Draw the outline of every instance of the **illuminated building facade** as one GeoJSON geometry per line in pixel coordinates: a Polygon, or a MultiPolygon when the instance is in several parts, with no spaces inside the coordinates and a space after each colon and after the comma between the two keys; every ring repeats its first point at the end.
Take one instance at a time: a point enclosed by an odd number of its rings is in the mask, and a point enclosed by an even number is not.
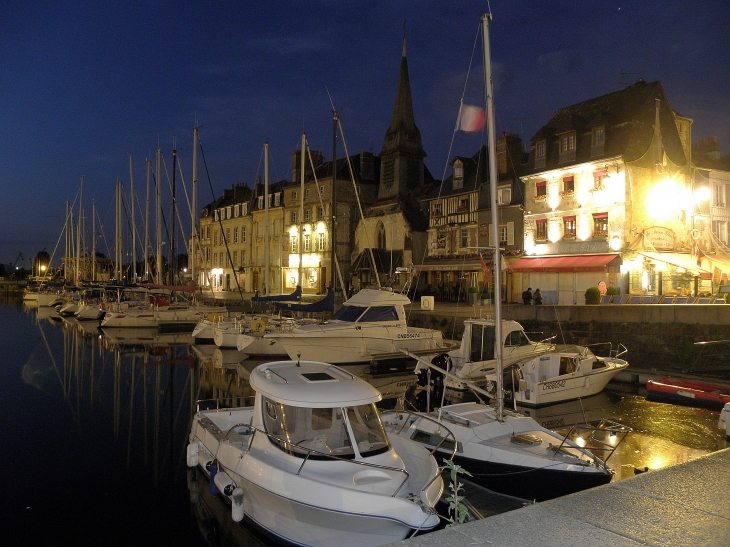
{"type": "Polygon", "coordinates": [[[708,270],[700,266],[701,256],[711,251],[710,227],[706,220],[707,212],[691,167],[691,121],[673,110],[659,82],[648,83],[640,80],[622,90],[561,109],[532,137],[528,163],[522,176],[525,186],[525,256],[511,266],[515,294],[529,287],[540,288],[546,303],[571,304],[583,303],[584,291],[590,287],[615,287],[623,293],[651,295],[692,294],[710,290],[708,270]]]}

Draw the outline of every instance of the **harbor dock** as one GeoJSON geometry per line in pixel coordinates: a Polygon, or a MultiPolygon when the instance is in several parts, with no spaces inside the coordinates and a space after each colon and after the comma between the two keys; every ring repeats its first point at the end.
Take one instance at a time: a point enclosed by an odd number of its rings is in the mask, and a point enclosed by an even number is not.
{"type": "Polygon", "coordinates": [[[391,544],[400,547],[523,547],[529,546],[552,547],[632,547],[645,546],[678,547],[727,547],[730,542],[730,449],[724,449],[692,460],[584,491],[528,506],[391,544]]]}

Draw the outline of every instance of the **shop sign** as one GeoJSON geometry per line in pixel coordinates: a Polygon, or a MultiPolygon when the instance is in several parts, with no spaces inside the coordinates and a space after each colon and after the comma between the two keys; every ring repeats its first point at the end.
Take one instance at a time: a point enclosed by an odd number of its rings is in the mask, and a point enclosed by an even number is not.
{"type": "Polygon", "coordinates": [[[655,226],[644,230],[644,236],[652,245],[657,251],[670,251],[674,250],[675,244],[675,235],[674,231],[668,228],[659,226],[655,226]]]}

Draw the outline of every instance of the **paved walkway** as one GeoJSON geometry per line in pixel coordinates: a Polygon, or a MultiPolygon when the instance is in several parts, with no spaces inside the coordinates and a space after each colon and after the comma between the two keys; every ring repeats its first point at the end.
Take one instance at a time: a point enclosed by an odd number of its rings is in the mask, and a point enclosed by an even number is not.
{"type": "Polygon", "coordinates": [[[730,449],[725,449],[686,462],[574,494],[528,506],[476,521],[391,544],[403,547],[573,547],[634,547],[643,546],[672,547],[726,547],[730,545],[730,449]]]}

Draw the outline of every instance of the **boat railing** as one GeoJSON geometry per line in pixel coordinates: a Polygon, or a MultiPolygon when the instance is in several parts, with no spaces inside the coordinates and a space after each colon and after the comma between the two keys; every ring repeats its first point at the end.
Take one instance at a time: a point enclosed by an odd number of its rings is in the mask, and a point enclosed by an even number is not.
{"type": "Polygon", "coordinates": [[[608,341],[609,342],[599,342],[583,346],[583,353],[582,357],[587,357],[589,351],[598,356],[606,356],[610,358],[618,358],[628,352],[628,349],[620,342],[616,348],[614,348],[612,342],[608,341]],[[593,351],[593,348],[600,348],[608,348],[609,349],[599,352],[593,351]]]}
{"type": "Polygon", "coordinates": [[[594,463],[605,470],[610,471],[607,461],[625,438],[633,429],[611,420],[602,419],[597,425],[579,424],[573,425],[563,439],[560,445],[555,448],[555,458],[567,444],[569,448],[577,448],[591,455],[594,463]]]}
{"type": "Polygon", "coordinates": [[[455,436],[443,423],[435,419],[417,412],[413,412],[408,410],[385,410],[380,412],[381,421],[385,422],[384,417],[392,414],[396,416],[396,421],[391,425],[395,425],[401,423],[400,427],[394,431],[398,436],[407,424],[414,424],[423,419],[436,425],[436,429],[433,433],[441,438],[440,442],[430,451],[432,455],[444,445],[444,450],[449,450],[447,441],[450,436],[452,445],[451,454],[447,459],[453,459],[458,446],[455,436]]]}
{"type": "Polygon", "coordinates": [[[197,412],[204,410],[228,410],[235,408],[249,406],[253,406],[255,398],[255,394],[246,396],[235,397],[235,396],[212,399],[201,399],[196,401],[196,406],[197,412]],[[242,404],[244,402],[250,401],[250,404],[242,404]],[[224,407],[223,403],[230,403],[230,405],[225,405],[224,407]]]}
{"type": "MultiPolygon", "coordinates": [[[[265,436],[274,443],[286,447],[287,452],[294,454],[294,449],[301,452],[297,456],[303,455],[303,460],[296,473],[297,476],[300,475],[305,466],[310,460],[310,456],[314,455],[318,458],[343,462],[348,464],[394,472],[404,475],[403,479],[391,497],[396,497],[403,487],[408,481],[410,475],[407,470],[389,466],[381,465],[354,459],[350,459],[335,455],[318,451],[287,440],[267,432],[250,424],[243,423],[239,423],[232,426],[227,432],[221,441],[221,443],[227,439],[230,433],[235,432],[237,428],[243,427],[247,429],[246,434],[252,434],[245,452],[249,452],[253,443],[254,439],[257,434],[261,434],[265,436]]],[[[426,490],[438,476],[438,473],[422,490],[426,490]]]]}

